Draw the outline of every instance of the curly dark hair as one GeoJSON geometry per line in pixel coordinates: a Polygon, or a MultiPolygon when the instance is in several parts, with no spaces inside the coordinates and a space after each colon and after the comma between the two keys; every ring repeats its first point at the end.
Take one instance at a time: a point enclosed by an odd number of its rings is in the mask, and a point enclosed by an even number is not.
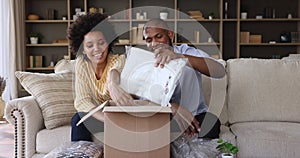
{"type": "Polygon", "coordinates": [[[95,31],[101,31],[104,36],[106,40],[109,44],[108,49],[109,52],[112,52],[112,47],[118,39],[118,38],[115,32],[113,25],[108,22],[108,20],[107,15],[102,14],[98,13],[88,13],[88,14],[80,16],[77,19],[74,23],[72,23],[67,32],[67,37],[69,40],[70,50],[72,55],[74,56],[83,55],[82,51],[83,51],[82,43],[84,39],[84,37],[88,32],[95,31]]]}

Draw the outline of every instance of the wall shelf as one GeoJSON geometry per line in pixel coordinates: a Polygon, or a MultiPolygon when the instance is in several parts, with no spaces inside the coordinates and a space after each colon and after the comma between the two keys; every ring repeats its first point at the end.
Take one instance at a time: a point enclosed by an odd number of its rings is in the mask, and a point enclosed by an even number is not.
{"type": "Polygon", "coordinates": [[[54,43],[56,44],[52,43],[54,44],[26,44],[26,46],[31,47],[61,47],[68,46],[68,43],[54,43]]]}

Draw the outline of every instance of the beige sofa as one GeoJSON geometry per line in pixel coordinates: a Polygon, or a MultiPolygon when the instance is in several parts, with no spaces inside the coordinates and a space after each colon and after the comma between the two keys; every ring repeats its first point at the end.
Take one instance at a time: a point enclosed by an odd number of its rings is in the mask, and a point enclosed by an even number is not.
{"type": "MultiPolygon", "coordinates": [[[[241,158],[274,157],[280,157],[284,158],[291,157],[299,157],[300,153],[299,147],[300,145],[300,60],[280,60],[276,59],[272,60],[256,59],[232,59],[225,62],[226,66],[227,76],[222,79],[211,79],[203,77],[205,97],[209,105],[210,111],[220,116],[222,124],[220,137],[232,142],[240,148],[237,157],[241,158]]],[[[70,125],[61,126],[50,130],[45,128],[42,112],[34,96],[29,96],[10,101],[6,107],[6,118],[10,123],[15,125],[15,140],[16,138],[15,151],[17,157],[41,157],[62,143],[70,141],[70,125]]]]}

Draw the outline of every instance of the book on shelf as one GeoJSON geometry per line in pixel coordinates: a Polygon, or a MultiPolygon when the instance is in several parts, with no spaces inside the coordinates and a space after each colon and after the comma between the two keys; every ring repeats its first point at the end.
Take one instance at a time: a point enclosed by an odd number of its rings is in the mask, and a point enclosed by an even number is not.
{"type": "Polygon", "coordinates": [[[135,44],[136,42],[137,44],[137,27],[132,27],[131,30],[130,34],[131,32],[131,43],[135,44]]]}
{"type": "Polygon", "coordinates": [[[200,43],[200,31],[195,31],[194,33],[195,43],[200,43]]]}
{"type": "Polygon", "coordinates": [[[144,24],[138,24],[137,31],[137,39],[136,43],[139,44],[146,44],[146,42],[143,38],[143,30],[144,24]]]}
{"type": "Polygon", "coordinates": [[[43,56],[31,56],[33,55],[29,56],[29,68],[42,67],[43,67],[43,56]]]}
{"type": "Polygon", "coordinates": [[[131,43],[136,44],[146,44],[146,42],[143,38],[143,30],[144,24],[138,24],[138,26],[136,27],[132,27],[131,32],[131,43]]]}

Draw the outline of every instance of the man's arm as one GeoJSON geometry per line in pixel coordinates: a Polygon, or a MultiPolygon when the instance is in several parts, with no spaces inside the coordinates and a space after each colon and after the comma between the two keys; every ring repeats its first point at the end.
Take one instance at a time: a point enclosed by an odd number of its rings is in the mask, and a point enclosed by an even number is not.
{"type": "Polygon", "coordinates": [[[156,61],[155,67],[156,66],[164,67],[164,64],[167,64],[172,60],[179,58],[188,58],[188,65],[201,73],[206,75],[210,77],[217,78],[221,78],[225,76],[225,69],[223,65],[217,61],[210,58],[202,57],[198,57],[190,55],[182,54],[175,53],[172,49],[163,47],[160,47],[154,50],[156,61]]]}
{"type": "Polygon", "coordinates": [[[182,55],[187,58],[188,58],[188,66],[189,66],[202,73],[210,77],[217,78],[221,78],[225,76],[225,70],[224,66],[220,63],[212,59],[203,57],[197,57],[189,55],[182,55]]]}
{"type": "Polygon", "coordinates": [[[199,123],[196,118],[192,115],[192,113],[183,107],[176,103],[169,103],[171,104],[171,108],[173,117],[176,121],[181,131],[190,136],[191,137],[194,135],[198,135],[198,134],[200,131],[200,127],[199,123]]]}

